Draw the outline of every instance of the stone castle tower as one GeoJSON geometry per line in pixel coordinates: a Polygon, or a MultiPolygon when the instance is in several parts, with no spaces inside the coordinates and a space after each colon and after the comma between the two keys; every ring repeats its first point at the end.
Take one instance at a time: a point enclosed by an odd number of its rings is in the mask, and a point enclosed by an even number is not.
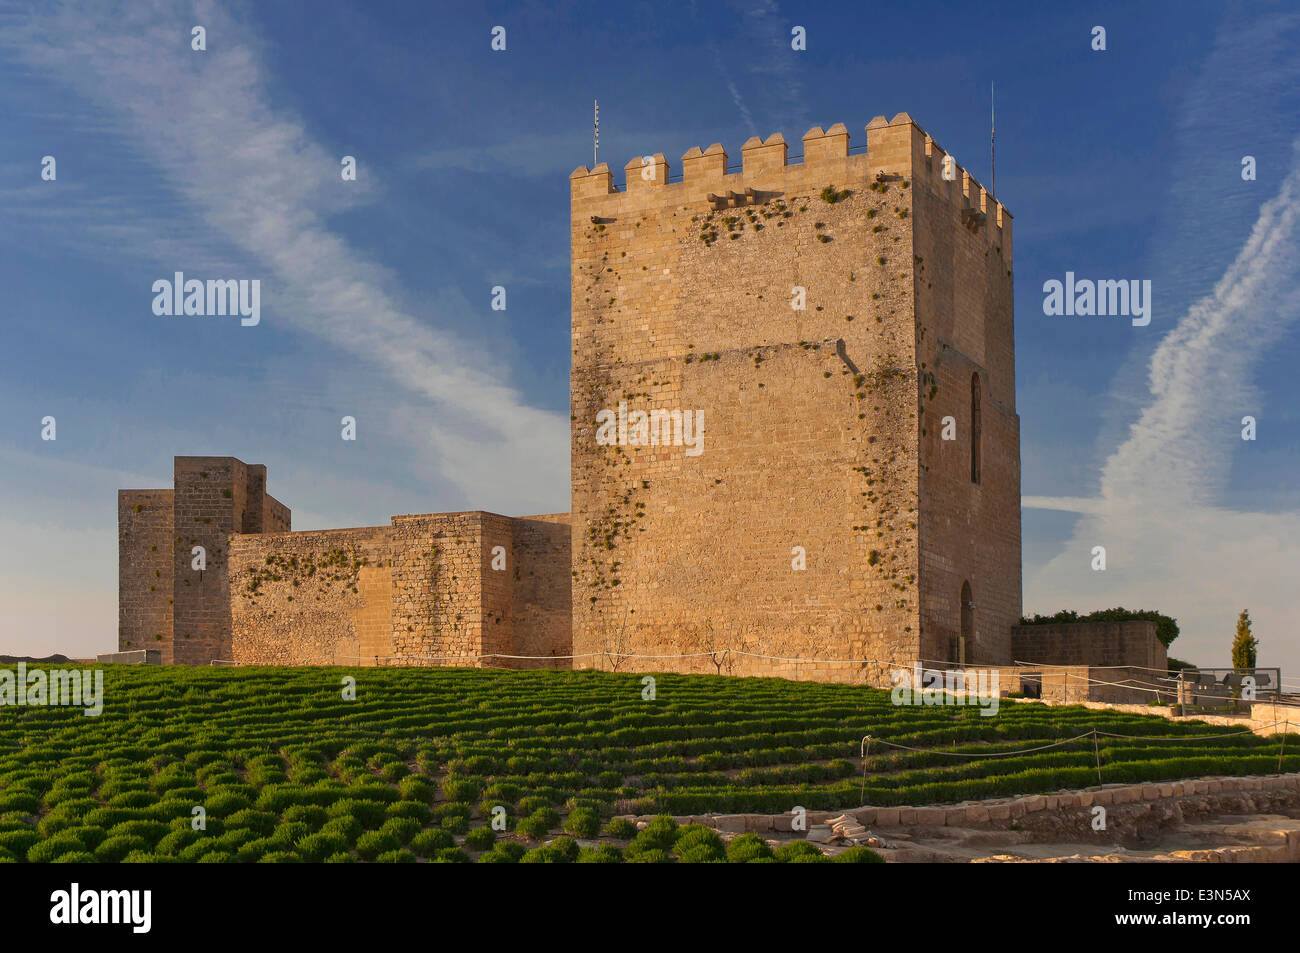
{"type": "Polygon", "coordinates": [[[678,181],[662,154],[631,161],[619,191],[606,164],[571,174],[572,306],[571,399],[574,653],[610,668],[614,655],[677,656],[731,647],[750,653],[687,659],[631,658],[623,668],[710,670],[880,681],[889,669],[918,659],[993,664],[1011,661],[1011,630],[1021,613],[1019,428],[1014,389],[1011,215],[905,114],[868,124],[866,153],[851,151],[846,127],[812,128],[803,138],[803,162],[791,165],[782,136],[745,142],[737,171],[720,144],[686,153],[678,181]],[[851,660],[821,666],[788,662],[792,658],[851,660]],[[693,446],[674,428],[690,422],[693,446]]]}
{"type": "Polygon", "coordinates": [[[1010,214],[906,115],[868,124],[866,151],[852,150],[842,124],[804,135],[802,163],[791,164],[781,135],[745,143],[738,171],[719,144],[685,154],[679,181],[661,154],[629,162],[623,191],[604,164],[572,173],[572,513],[516,517],[480,512],[394,516],[390,525],[291,533],[289,510],[266,493],[266,468],[227,457],[176,457],[174,488],[119,493],[119,649],[160,651],[165,663],[496,665],[722,672],[885,683],[890,670],[919,660],[1001,664],[1012,661],[1011,632],[1021,613],[1019,425],[1015,409],[1010,214]]]}

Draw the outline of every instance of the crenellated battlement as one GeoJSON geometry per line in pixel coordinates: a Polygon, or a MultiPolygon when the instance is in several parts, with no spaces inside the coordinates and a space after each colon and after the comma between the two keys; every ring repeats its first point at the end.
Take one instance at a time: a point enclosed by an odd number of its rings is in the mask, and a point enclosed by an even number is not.
{"type": "Polygon", "coordinates": [[[694,146],[681,157],[681,175],[677,178],[663,153],[634,158],[624,166],[625,185],[620,189],[607,162],[590,169],[581,165],[571,173],[571,206],[575,227],[597,217],[608,217],[662,205],[707,202],[715,209],[760,201],[762,192],[775,194],[854,182],[902,179],[933,193],[958,212],[958,223],[997,246],[1008,261],[1011,257],[1011,214],[973,175],[954,161],[948,164],[949,153],[903,112],[889,120],[879,115],[866,126],[866,152],[852,152],[849,130],[840,122],[827,129],[815,125],[802,136],[803,161],[790,164],[788,143],[780,132],[763,139],[752,137],[742,145],[740,171],[730,170],[728,153],[719,142],[704,149],[694,146]]]}

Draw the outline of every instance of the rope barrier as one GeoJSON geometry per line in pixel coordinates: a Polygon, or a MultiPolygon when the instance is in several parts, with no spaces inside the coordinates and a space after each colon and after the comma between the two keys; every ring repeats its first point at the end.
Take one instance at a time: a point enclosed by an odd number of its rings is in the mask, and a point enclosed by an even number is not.
{"type": "MultiPolygon", "coordinates": [[[[773,662],[814,665],[846,664],[887,666],[900,671],[907,671],[917,666],[941,665],[946,667],[928,671],[1000,672],[1013,667],[1037,669],[1041,673],[1046,670],[1072,668],[1076,666],[1032,664],[1018,661],[1008,666],[994,665],[959,667],[950,661],[918,659],[908,663],[893,659],[859,658],[855,659],[813,658],[771,655],[730,648],[719,648],[714,650],[689,653],[628,653],[603,651],[557,655],[528,655],[497,653],[473,653],[450,655],[363,656],[333,655],[307,656],[295,664],[378,661],[389,662],[453,662],[472,663],[496,659],[516,661],[572,661],[599,658],[622,661],[632,659],[657,660],[711,658],[716,666],[720,655],[724,664],[733,655],[773,662]]],[[[1068,671],[1054,672],[1048,674],[1063,675],[1068,685],[1072,680],[1088,686],[1116,687],[1157,696],[1171,694],[1182,679],[1167,677],[1152,680],[1171,684],[1169,689],[1147,687],[1132,681],[1116,682],[1068,671]]],[[[1168,671],[1141,666],[1089,666],[1079,666],[1092,671],[1118,669],[1152,672],[1168,671]]],[[[240,665],[251,664],[228,660],[213,660],[210,665],[240,665]]],[[[1259,703],[1295,704],[1278,698],[1269,700],[1257,699],[1259,703]]]]}
{"type": "MultiPolygon", "coordinates": [[[[1254,733],[1253,729],[1215,735],[1188,735],[1180,737],[1162,736],[1132,736],[1103,731],[1094,727],[1088,731],[1074,737],[1044,745],[1029,748],[992,752],[952,752],[929,748],[919,748],[892,742],[869,735],[864,735],[860,747],[860,755],[863,765],[863,773],[859,799],[865,803],[865,790],[870,744],[874,743],[910,752],[956,758],[982,758],[1009,757],[1043,751],[1064,746],[1092,736],[1099,788],[1105,785],[1102,779],[1099,746],[1099,736],[1128,740],[1173,741],[1191,742],[1236,737],[1254,733]]],[[[1269,728],[1281,724],[1286,724],[1286,730],[1282,733],[1277,770],[1281,773],[1286,739],[1289,728],[1289,722],[1276,721],[1259,728],[1269,728]]]]}

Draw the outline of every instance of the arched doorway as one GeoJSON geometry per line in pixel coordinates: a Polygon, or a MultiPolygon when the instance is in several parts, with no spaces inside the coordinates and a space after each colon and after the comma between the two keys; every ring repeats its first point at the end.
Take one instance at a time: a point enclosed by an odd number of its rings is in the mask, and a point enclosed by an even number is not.
{"type": "Polygon", "coordinates": [[[962,665],[966,664],[967,658],[973,656],[974,622],[973,616],[974,606],[971,587],[968,581],[964,581],[961,589],[960,600],[960,635],[958,643],[957,661],[962,665]]]}

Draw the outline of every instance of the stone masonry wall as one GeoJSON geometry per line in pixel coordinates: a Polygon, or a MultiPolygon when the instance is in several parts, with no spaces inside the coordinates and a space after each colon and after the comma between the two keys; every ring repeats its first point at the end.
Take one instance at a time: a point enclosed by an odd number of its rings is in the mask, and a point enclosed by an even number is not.
{"type": "Polygon", "coordinates": [[[394,655],[419,665],[482,665],[478,658],[483,652],[483,627],[485,618],[482,584],[483,513],[463,513],[393,517],[393,607],[394,655]]]}
{"type": "Polygon", "coordinates": [[[257,664],[375,664],[375,657],[392,655],[391,527],[367,527],[354,529],[230,536],[232,644],[228,660],[257,664]]]}
{"type": "Polygon", "coordinates": [[[1015,411],[1011,217],[971,176],[953,164],[951,182],[943,177],[945,151],[913,125],[908,154],[916,220],[915,275],[921,418],[921,622],[923,659],[955,662],[960,656],[958,638],[964,635],[967,664],[1002,664],[1011,660],[1010,631],[1021,615],[1019,420],[1015,411]],[[972,390],[977,377],[979,389],[978,483],[973,480],[972,442],[975,438],[972,390]],[[962,584],[970,585],[969,631],[962,633],[962,584]],[[944,417],[953,417],[952,440],[944,439],[944,417]]]}
{"type": "Polygon", "coordinates": [[[304,532],[231,535],[232,660],[250,664],[423,665],[520,666],[529,664],[503,656],[533,654],[562,656],[558,667],[569,666],[568,515],[514,519],[484,512],[395,516],[390,526],[304,532]],[[503,547],[504,569],[493,569],[493,549],[503,547]]]}
{"type": "Polygon", "coordinates": [[[173,537],[173,506],[171,490],[121,490],[118,494],[119,561],[118,607],[119,619],[118,651],[159,650],[163,665],[172,663],[173,537]]]}
{"type": "Polygon", "coordinates": [[[231,603],[227,569],[227,541],[231,533],[242,531],[242,519],[249,505],[247,465],[232,457],[175,457],[173,527],[176,537],[173,562],[174,628],[173,661],[178,664],[203,664],[230,656],[231,603]],[[203,546],[207,568],[201,571],[193,569],[193,546],[203,546]]]}
{"type": "Polygon", "coordinates": [[[1156,635],[1156,623],[1146,620],[1132,620],[1121,622],[1098,622],[1015,626],[1012,630],[1012,651],[1017,661],[1035,664],[1110,666],[1130,666],[1167,671],[1167,654],[1164,646],[1156,635]]]}
{"type": "Polygon", "coordinates": [[[513,654],[528,656],[555,656],[556,662],[499,660],[498,664],[508,667],[531,668],[539,667],[568,669],[573,666],[568,656],[572,654],[571,543],[570,514],[565,513],[533,516],[512,519],[513,550],[509,568],[514,590],[513,654]]]}
{"type": "MultiPolygon", "coordinates": [[[[921,134],[906,116],[871,123],[866,155],[850,155],[844,126],[811,130],[804,138],[804,162],[789,166],[782,136],[745,143],[740,173],[729,174],[721,145],[686,153],[682,183],[670,183],[664,156],[628,163],[626,191],[615,191],[606,165],[571,175],[573,283],[572,461],[574,652],[590,656],[576,664],[612,667],[616,655],[705,652],[714,647],[751,647],[757,655],[877,660],[819,667],[730,655],[723,671],[883,681],[889,669],[918,657],[922,627],[918,598],[919,489],[915,226],[911,172],[921,134]],[[704,453],[690,458],[679,446],[598,446],[595,416],[624,402],[629,410],[704,411],[704,453]],[[797,545],[806,551],[807,569],[791,568],[797,545]],[[806,309],[791,308],[796,286],[806,293],[806,309]]],[[[718,659],[695,660],[628,659],[626,668],[713,670],[718,659]]],[[[960,230],[955,209],[950,223],[935,216],[932,227],[960,230]]],[[[1018,548],[1014,587],[1019,612],[1018,548]]]]}

